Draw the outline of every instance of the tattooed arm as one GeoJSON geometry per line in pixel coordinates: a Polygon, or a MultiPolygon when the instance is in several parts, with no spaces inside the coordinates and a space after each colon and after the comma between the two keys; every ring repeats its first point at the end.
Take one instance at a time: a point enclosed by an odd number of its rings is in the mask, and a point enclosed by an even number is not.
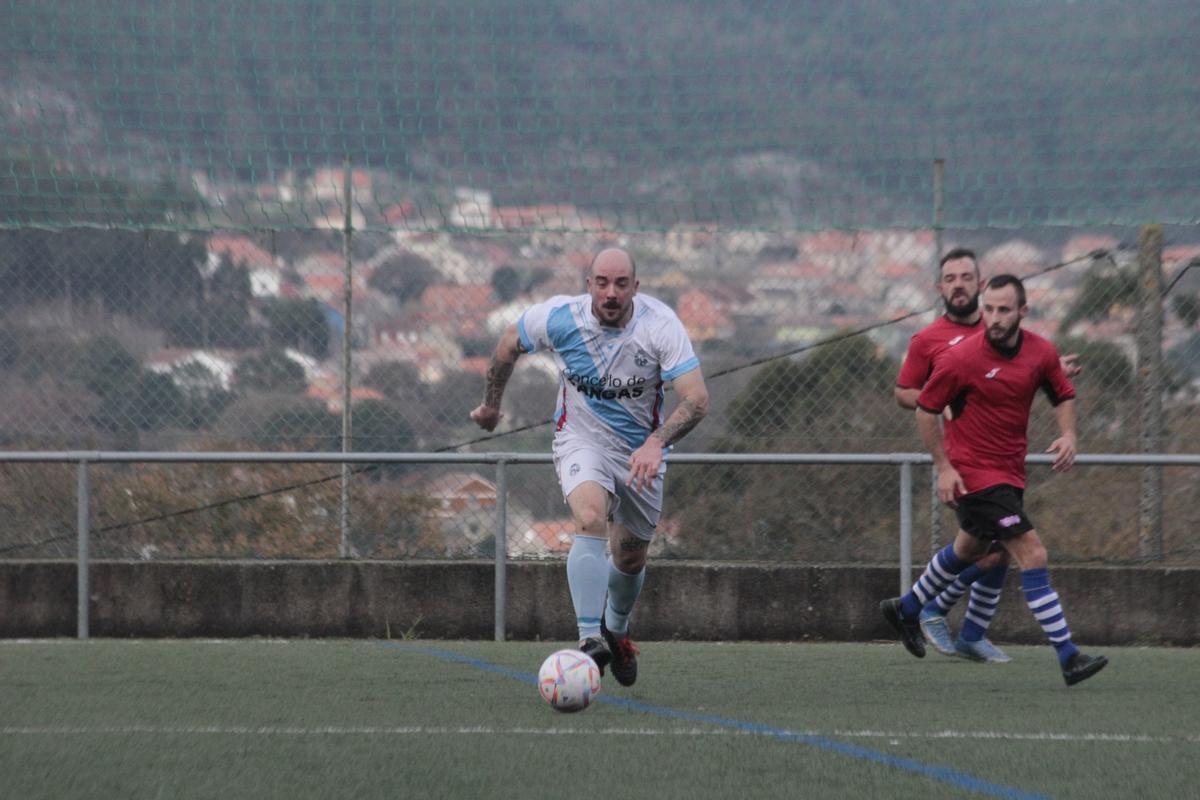
{"type": "Polygon", "coordinates": [[[507,383],[513,372],[517,358],[526,351],[520,341],[516,325],[509,326],[502,336],[491,359],[487,373],[484,398],[480,406],[473,410],[470,415],[471,419],[483,429],[489,431],[494,430],[502,415],[500,411],[501,400],[507,383]]]}
{"type": "Polygon", "coordinates": [[[698,425],[707,413],[709,405],[708,392],[700,370],[696,369],[679,376],[673,383],[679,398],[678,404],[662,426],[650,434],[645,443],[632,454],[630,460],[630,473],[626,483],[636,490],[641,486],[648,486],[657,476],[662,460],[662,453],[665,448],[676,442],[698,425]]]}

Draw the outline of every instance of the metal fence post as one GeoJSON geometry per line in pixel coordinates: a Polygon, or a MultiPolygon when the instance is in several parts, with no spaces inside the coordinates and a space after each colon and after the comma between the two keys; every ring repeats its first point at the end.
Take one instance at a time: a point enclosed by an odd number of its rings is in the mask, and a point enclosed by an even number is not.
{"type": "MultiPolygon", "coordinates": [[[[1139,451],[1144,454],[1159,452],[1164,440],[1165,428],[1163,414],[1163,313],[1162,268],[1163,231],[1161,225],[1146,225],[1140,230],[1138,240],[1138,306],[1136,322],[1137,367],[1135,388],[1138,411],[1139,451]]],[[[1147,466],[1142,468],[1138,524],[1138,556],[1161,559],[1163,551],[1163,467],[1147,466]]]]}
{"type": "MultiPolygon", "coordinates": [[[[944,251],[944,174],[945,160],[937,157],[933,164],[933,225],[935,240],[935,250],[933,255],[932,272],[936,280],[940,279],[940,261],[944,251]]],[[[941,538],[941,505],[936,492],[936,469],[931,467],[930,520],[929,526],[930,540],[930,558],[937,552],[941,538]]],[[[907,591],[907,585],[901,591],[907,591]]]]}
{"type": "MultiPolygon", "coordinates": [[[[343,245],[344,266],[342,356],[342,453],[349,453],[352,449],[352,379],[351,375],[352,343],[352,306],[353,298],[352,283],[353,269],[352,238],[353,232],[351,162],[347,155],[343,162],[343,190],[344,212],[343,245]]],[[[350,540],[351,529],[350,518],[351,493],[350,489],[351,471],[349,464],[344,462],[341,466],[340,526],[339,554],[343,559],[352,556],[350,540]]]]}
{"type": "Polygon", "coordinates": [[[89,602],[90,598],[89,577],[89,537],[90,499],[88,465],[87,460],[80,460],[78,464],[77,497],[77,528],[78,538],[77,561],[77,639],[84,640],[89,639],[89,602]]]}
{"type": "Polygon", "coordinates": [[[912,463],[905,461],[900,464],[900,595],[906,593],[911,585],[912,563],[913,490],[912,463]]]}
{"type": "Polygon", "coordinates": [[[932,558],[940,548],[942,523],[942,505],[937,494],[937,468],[930,466],[930,491],[929,495],[930,523],[929,557],[932,558]]]}
{"type": "Polygon", "coordinates": [[[497,497],[496,506],[495,551],[495,598],[494,635],[495,641],[502,642],[506,640],[506,608],[507,508],[507,490],[506,461],[502,458],[496,463],[496,489],[497,497]]]}

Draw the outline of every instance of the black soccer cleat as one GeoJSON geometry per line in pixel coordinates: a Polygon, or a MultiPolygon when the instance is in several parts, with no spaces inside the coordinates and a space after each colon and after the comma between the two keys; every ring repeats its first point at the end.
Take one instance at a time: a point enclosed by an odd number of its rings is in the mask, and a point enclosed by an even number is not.
{"type": "Polygon", "coordinates": [[[1072,686],[1095,675],[1108,664],[1108,659],[1104,656],[1088,656],[1079,651],[1071,656],[1063,667],[1062,674],[1067,686],[1072,686]]]}
{"type": "Polygon", "coordinates": [[[587,637],[580,645],[578,649],[585,654],[592,658],[599,670],[602,677],[604,675],[606,666],[613,660],[613,654],[605,640],[600,637],[587,637]]]}
{"type": "Polygon", "coordinates": [[[639,650],[626,634],[619,639],[609,632],[602,616],[601,625],[601,633],[605,640],[612,655],[611,667],[613,675],[621,686],[631,686],[636,682],[638,670],[637,657],[639,650]]]}
{"type": "Polygon", "coordinates": [[[904,647],[914,656],[918,658],[923,658],[926,652],[924,638],[921,631],[918,618],[907,619],[903,616],[901,606],[901,599],[897,597],[884,600],[880,605],[880,609],[885,619],[899,634],[904,647]]]}

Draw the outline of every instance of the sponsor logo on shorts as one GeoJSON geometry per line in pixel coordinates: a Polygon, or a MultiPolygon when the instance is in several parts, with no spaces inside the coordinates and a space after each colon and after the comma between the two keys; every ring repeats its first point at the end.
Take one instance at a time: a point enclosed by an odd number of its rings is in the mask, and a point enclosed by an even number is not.
{"type": "Polygon", "coordinates": [[[570,466],[569,471],[569,475],[574,476],[580,472],[581,468],[578,463],[575,463],[570,466]]]}
{"type": "Polygon", "coordinates": [[[1000,519],[997,524],[1003,528],[1007,528],[1019,523],[1021,519],[1020,515],[1011,515],[1000,519]]]}

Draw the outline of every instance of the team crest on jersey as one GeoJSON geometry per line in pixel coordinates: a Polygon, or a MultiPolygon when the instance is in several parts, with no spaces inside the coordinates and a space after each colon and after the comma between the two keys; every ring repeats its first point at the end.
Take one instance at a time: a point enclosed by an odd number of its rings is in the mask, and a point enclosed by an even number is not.
{"type": "Polygon", "coordinates": [[[639,349],[635,356],[634,361],[638,367],[645,367],[649,364],[650,356],[644,351],[639,349]]]}

